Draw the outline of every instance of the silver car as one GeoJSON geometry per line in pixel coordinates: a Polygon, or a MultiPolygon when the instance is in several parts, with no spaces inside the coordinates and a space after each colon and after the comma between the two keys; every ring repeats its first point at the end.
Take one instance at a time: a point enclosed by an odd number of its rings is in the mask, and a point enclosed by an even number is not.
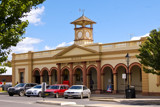
{"type": "Polygon", "coordinates": [[[72,86],[67,90],[64,92],[64,98],[72,97],[75,98],[73,97],[78,97],[82,99],[83,97],[87,97],[90,98],[91,93],[90,89],[89,89],[84,85],[74,85],[72,86]]]}

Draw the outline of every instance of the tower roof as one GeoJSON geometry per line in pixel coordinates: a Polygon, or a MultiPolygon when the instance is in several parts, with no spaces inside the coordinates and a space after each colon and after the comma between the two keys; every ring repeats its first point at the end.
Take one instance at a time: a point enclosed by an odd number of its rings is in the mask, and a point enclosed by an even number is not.
{"type": "Polygon", "coordinates": [[[87,25],[91,24],[95,24],[97,23],[93,21],[86,17],[87,16],[82,15],[81,17],[70,23],[73,24],[80,25],[84,24],[87,25]]]}

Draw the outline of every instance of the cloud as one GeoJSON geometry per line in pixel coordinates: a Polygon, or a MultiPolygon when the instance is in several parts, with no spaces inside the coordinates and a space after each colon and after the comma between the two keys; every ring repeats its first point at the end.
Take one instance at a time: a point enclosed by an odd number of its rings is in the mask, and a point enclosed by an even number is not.
{"type": "Polygon", "coordinates": [[[30,51],[34,51],[34,47],[33,44],[37,44],[41,42],[42,40],[35,38],[25,37],[27,38],[23,39],[23,41],[19,42],[16,47],[11,47],[12,52],[17,53],[24,53],[30,51]]]}
{"type": "Polygon", "coordinates": [[[61,47],[69,46],[73,44],[75,42],[71,41],[73,42],[67,42],[69,43],[63,42],[55,47],[53,47],[45,46],[45,50],[49,50],[54,49],[61,47]]]}
{"type": "Polygon", "coordinates": [[[73,44],[74,42],[73,41],[68,43],[64,42],[56,46],[56,48],[61,47],[63,47],[68,46],[73,44]]]}
{"type": "Polygon", "coordinates": [[[27,16],[20,19],[23,21],[24,21],[28,20],[30,24],[31,23],[35,25],[37,25],[42,24],[41,20],[41,16],[43,13],[45,9],[45,8],[43,5],[42,7],[34,8],[28,13],[26,13],[27,16]]]}
{"type": "Polygon", "coordinates": [[[25,37],[27,38],[23,39],[24,40],[20,42],[16,45],[18,46],[13,47],[12,45],[11,49],[12,51],[11,52],[8,56],[8,60],[11,60],[12,58],[12,53],[25,53],[29,51],[34,51],[35,49],[34,44],[40,44],[38,43],[42,42],[42,40],[35,38],[25,37]]]}
{"type": "Polygon", "coordinates": [[[140,40],[141,37],[145,37],[149,36],[149,33],[146,34],[142,36],[132,37],[131,40],[140,40]]]}

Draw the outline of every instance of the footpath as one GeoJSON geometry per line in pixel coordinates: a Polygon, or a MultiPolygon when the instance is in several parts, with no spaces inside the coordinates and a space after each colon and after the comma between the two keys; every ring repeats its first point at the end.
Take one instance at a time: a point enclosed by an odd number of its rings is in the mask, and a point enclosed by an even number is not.
{"type": "Polygon", "coordinates": [[[91,101],[102,101],[102,103],[100,104],[93,104],[81,105],[77,105],[76,102],[59,101],[46,101],[40,100],[42,101],[37,101],[37,103],[46,104],[58,105],[62,106],[75,107],[120,107],[118,106],[125,107],[140,107],[145,105],[150,106],[150,105],[155,106],[153,105],[158,106],[160,106],[160,96],[147,96],[137,95],[136,98],[134,98],[126,99],[124,95],[122,94],[115,95],[113,94],[92,94],[90,100],[91,101]],[[103,104],[103,102],[115,102],[119,104],[103,104]],[[120,104],[122,105],[119,105],[120,104]]]}
{"type": "Polygon", "coordinates": [[[100,95],[96,94],[93,94],[91,98],[90,99],[90,100],[95,101],[102,101],[115,102],[123,104],[132,105],[160,105],[160,96],[143,96],[140,94],[136,95],[136,98],[128,98],[126,99],[124,94],[119,94],[113,95],[115,94],[108,94],[110,95],[106,94],[98,94],[100,95]]]}

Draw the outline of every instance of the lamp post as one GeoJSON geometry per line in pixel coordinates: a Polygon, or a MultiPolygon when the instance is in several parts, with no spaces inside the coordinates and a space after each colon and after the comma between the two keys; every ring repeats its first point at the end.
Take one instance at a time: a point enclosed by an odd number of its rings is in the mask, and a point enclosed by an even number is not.
{"type": "Polygon", "coordinates": [[[127,88],[129,89],[129,56],[130,58],[129,53],[127,53],[125,57],[126,57],[127,67],[127,72],[128,70],[127,77],[128,84],[127,88]]]}
{"type": "Polygon", "coordinates": [[[125,57],[126,57],[127,67],[127,72],[128,70],[127,75],[128,86],[126,90],[125,89],[126,94],[126,98],[136,98],[135,89],[136,88],[131,87],[133,88],[130,87],[129,80],[129,59],[130,57],[128,52],[125,57]]]}

